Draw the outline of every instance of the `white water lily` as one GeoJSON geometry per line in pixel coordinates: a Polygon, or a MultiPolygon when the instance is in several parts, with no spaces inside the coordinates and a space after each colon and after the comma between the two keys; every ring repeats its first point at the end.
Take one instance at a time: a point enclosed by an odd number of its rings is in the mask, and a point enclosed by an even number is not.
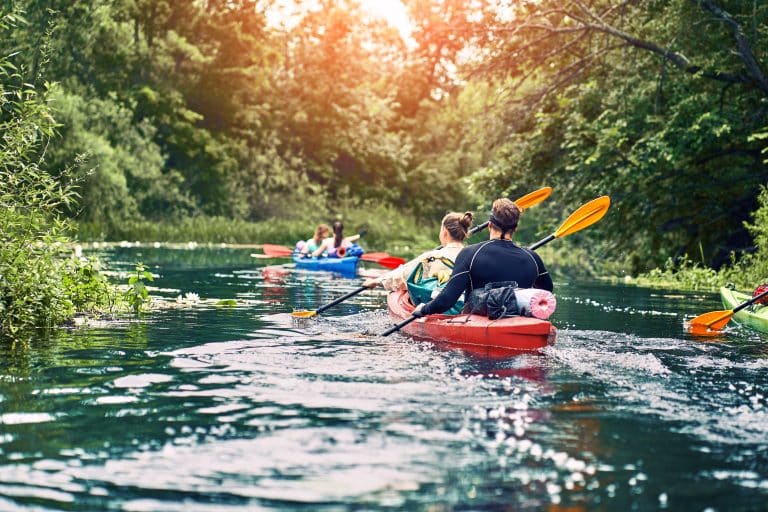
{"type": "Polygon", "coordinates": [[[188,302],[194,303],[195,302],[199,302],[200,298],[198,294],[193,292],[189,292],[185,294],[185,301],[188,302]]]}

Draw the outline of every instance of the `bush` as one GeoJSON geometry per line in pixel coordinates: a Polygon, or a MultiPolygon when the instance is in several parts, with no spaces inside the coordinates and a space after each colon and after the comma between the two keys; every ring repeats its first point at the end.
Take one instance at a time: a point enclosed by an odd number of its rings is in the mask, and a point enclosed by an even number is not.
{"type": "Polygon", "coordinates": [[[695,290],[714,290],[726,284],[733,284],[737,289],[752,290],[762,283],[768,282],[768,188],[762,187],[758,199],[758,208],[752,215],[753,223],[744,224],[754,238],[755,251],[740,256],[732,253],[730,263],[717,270],[692,262],[688,257],[676,262],[669,258],[663,269],[655,269],[638,277],[634,282],[641,284],[695,290]]]}
{"type": "MultiPolygon", "coordinates": [[[[71,169],[65,169],[57,179],[40,169],[39,164],[44,158],[44,149],[54,133],[55,122],[51,115],[46,101],[52,87],[47,86],[40,92],[26,82],[9,56],[0,55],[0,338],[20,339],[33,328],[49,328],[70,319],[78,308],[87,308],[103,301],[109,287],[105,279],[98,277],[94,266],[68,257],[68,224],[59,215],[63,208],[72,207],[77,197],[70,181],[71,169]]],[[[0,37],[6,37],[15,23],[21,22],[21,18],[14,14],[0,15],[0,37]]]]}

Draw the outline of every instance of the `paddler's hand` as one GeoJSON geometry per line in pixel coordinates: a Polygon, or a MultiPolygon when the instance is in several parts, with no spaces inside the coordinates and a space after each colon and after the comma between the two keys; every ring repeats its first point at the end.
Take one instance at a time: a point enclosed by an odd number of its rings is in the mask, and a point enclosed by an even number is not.
{"type": "Polygon", "coordinates": [[[373,278],[368,278],[363,282],[363,286],[370,289],[374,288],[379,285],[379,281],[377,279],[373,278]]]}
{"type": "Polygon", "coordinates": [[[412,316],[419,318],[424,316],[423,310],[426,305],[425,303],[420,303],[422,304],[417,305],[413,312],[412,311],[412,316]]]}

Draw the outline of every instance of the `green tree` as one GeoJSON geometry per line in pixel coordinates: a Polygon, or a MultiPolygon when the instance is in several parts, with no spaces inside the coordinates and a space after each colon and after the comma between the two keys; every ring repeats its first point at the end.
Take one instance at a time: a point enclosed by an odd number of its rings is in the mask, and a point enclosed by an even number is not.
{"type": "Polygon", "coordinates": [[[583,201],[600,194],[611,194],[616,205],[591,235],[610,241],[611,248],[630,255],[633,270],[642,270],[661,263],[671,255],[703,255],[707,263],[718,265],[728,260],[729,251],[744,249],[752,242],[742,224],[754,207],[759,185],[766,181],[768,170],[759,154],[764,145],[751,135],[765,125],[766,85],[764,74],[767,6],[748,3],[728,3],[729,13],[716,0],[631,3],[607,1],[529,2],[519,4],[512,15],[499,16],[485,28],[495,36],[484,44],[483,71],[504,79],[508,100],[502,106],[509,121],[496,139],[499,148],[492,164],[475,176],[476,186],[497,190],[516,180],[548,181],[572,201],[583,201]]]}

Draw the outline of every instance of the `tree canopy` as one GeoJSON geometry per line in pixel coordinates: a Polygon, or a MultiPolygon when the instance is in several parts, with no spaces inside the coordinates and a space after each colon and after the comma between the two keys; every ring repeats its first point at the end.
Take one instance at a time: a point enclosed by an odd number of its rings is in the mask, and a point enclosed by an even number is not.
{"type": "Polygon", "coordinates": [[[57,177],[77,159],[82,163],[81,203],[68,213],[77,219],[102,221],[107,228],[130,219],[171,220],[198,214],[252,220],[292,217],[314,218],[340,204],[385,204],[433,222],[447,210],[485,207],[494,196],[523,194],[544,184],[554,187],[552,218],[598,195],[609,194],[615,203],[608,217],[582,238],[615,259],[626,259],[632,271],[647,270],[673,256],[690,255],[716,266],[728,260],[731,251],[749,251],[755,244],[744,223],[756,209],[761,186],[766,184],[768,5],[758,1],[710,0],[637,1],[625,0],[542,0],[517,2],[482,0],[403,0],[411,21],[411,41],[355,1],[170,0],[18,0],[10,7],[24,20],[0,46],[27,83],[39,88],[47,81],[60,83],[51,103],[60,136],[45,149],[41,166],[57,177]],[[279,7],[292,13],[275,19],[279,7]]]}

